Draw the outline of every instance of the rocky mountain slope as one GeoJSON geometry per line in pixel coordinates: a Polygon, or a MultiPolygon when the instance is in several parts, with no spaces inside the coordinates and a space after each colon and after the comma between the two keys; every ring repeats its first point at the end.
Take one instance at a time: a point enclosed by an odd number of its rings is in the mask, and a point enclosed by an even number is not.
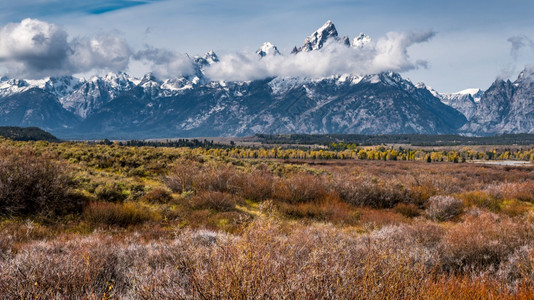
{"type": "Polygon", "coordinates": [[[517,79],[513,82],[509,80],[496,80],[491,86],[483,95],[475,110],[473,115],[468,123],[461,128],[461,132],[467,133],[484,134],[509,133],[534,133],[534,69],[531,67],[526,67],[520,74],[517,79]]]}

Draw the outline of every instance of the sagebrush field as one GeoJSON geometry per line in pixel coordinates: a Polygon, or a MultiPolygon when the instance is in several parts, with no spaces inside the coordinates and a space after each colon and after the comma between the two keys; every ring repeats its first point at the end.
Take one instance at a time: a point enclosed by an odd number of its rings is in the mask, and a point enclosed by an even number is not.
{"type": "Polygon", "coordinates": [[[226,148],[221,149],[146,147],[76,143],[18,142],[0,140],[0,297],[8,299],[426,299],[531,299],[534,294],[534,165],[510,166],[475,164],[472,160],[497,159],[534,160],[532,148],[477,151],[469,148],[445,151],[394,149],[375,147],[334,150],[226,148]]]}

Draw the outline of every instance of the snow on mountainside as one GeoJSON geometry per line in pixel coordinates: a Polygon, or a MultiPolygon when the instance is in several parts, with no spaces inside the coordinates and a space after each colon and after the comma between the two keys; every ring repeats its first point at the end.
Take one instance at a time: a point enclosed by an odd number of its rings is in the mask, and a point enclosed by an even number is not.
{"type": "Polygon", "coordinates": [[[16,94],[21,93],[30,89],[31,87],[29,83],[27,81],[19,79],[10,79],[6,77],[2,77],[1,79],[0,77],[0,97],[7,97],[16,94]]]}
{"type": "Polygon", "coordinates": [[[446,94],[440,94],[440,98],[443,103],[454,108],[460,112],[469,120],[473,117],[477,107],[477,104],[480,100],[482,96],[483,92],[479,89],[468,89],[456,93],[446,94]]]}
{"type": "Polygon", "coordinates": [[[71,93],[58,98],[64,108],[82,118],[86,118],[89,114],[113,99],[121,93],[134,87],[135,86],[134,81],[131,77],[124,73],[113,74],[112,72],[103,77],[99,77],[95,76],[86,81],[82,80],[80,85],[71,93]]]}
{"type": "Polygon", "coordinates": [[[480,89],[477,89],[474,88],[470,89],[466,89],[449,95],[454,96],[465,96],[470,95],[476,103],[480,102],[480,100],[484,92],[480,89]]]}

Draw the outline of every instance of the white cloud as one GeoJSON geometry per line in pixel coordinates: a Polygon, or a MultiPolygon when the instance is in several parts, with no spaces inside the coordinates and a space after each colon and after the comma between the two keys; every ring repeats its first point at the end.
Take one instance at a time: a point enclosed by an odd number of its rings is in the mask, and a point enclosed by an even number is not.
{"type": "Polygon", "coordinates": [[[352,48],[337,42],[327,43],[320,51],[301,52],[295,55],[287,55],[267,56],[261,59],[255,54],[236,53],[223,56],[220,63],[212,65],[206,72],[209,77],[214,80],[251,80],[279,76],[289,76],[322,77],[339,74],[370,74],[388,71],[402,72],[426,66],[428,62],[419,60],[414,62],[410,59],[407,49],[414,44],[425,42],[434,36],[434,32],[412,32],[410,33],[389,33],[384,37],[361,48],[352,48]]]}
{"type": "Polygon", "coordinates": [[[128,65],[131,52],[130,48],[124,40],[112,35],[104,35],[93,37],[79,37],[68,42],[68,33],[58,26],[38,20],[32,19],[25,19],[18,23],[11,23],[0,28],[0,62],[7,70],[10,75],[38,78],[46,76],[70,74],[102,69],[114,71],[124,70],[128,65]]]}
{"type": "Polygon", "coordinates": [[[68,59],[73,73],[84,72],[89,70],[98,69],[116,71],[120,71],[124,70],[128,67],[130,58],[132,52],[126,41],[116,36],[110,35],[101,35],[96,37],[86,38],[76,38],[69,44],[72,51],[68,59]]]}
{"type": "Polygon", "coordinates": [[[133,59],[148,65],[151,71],[159,78],[165,78],[176,77],[193,74],[194,72],[193,64],[189,56],[172,51],[145,46],[145,49],[137,52],[133,55],[133,59]]]}
{"type": "Polygon", "coordinates": [[[37,20],[30,19],[26,19],[18,23],[10,23],[0,29],[0,61],[8,65],[8,69],[13,73],[37,72],[37,73],[50,70],[56,71],[64,68],[70,51],[67,40],[67,33],[58,26],[37,20]]]}

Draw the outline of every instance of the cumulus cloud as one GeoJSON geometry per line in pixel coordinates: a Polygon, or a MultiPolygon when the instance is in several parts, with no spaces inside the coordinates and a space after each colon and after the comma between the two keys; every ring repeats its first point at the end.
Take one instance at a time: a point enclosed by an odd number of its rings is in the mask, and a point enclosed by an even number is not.
{"type": "Polygon", "coordinates": [[[435,34],[434,32],[413,32],[411,33],[389,33],[384,37],[361,48],[348,47],[341,43],[334,41],[330,41],[321,49],[317,51],[301,52],[295,55],[287,55],[267,56],[260,59],[256,54],[248,53],[236,53],[223,56],[220,63],[212,65],[206,72],[209,77],[214,80],[251,80],[279,76],[294,76],[321,77],[339,74],[370,74],[388,71],[401,72],[427,66],[428,62],[420,60],[414,62],[410,59],[407,49],[414,44],[425,42],[432,38],[435,34]]]}
{"type": "Polygon", "coordinates": [[[178,77],[186,75],[190,75],[194,73],[194,69],[192,61],[189,56],[164,49],[154,48],[147,45],[144,50],[137,51],[132,58],[136,60],[141,61],[148,64],[151,70],[156,76],[161,78],[178,77]]]}
{"type": "Polygon", "coordinates": [[[110,35],[104,35],[92,37],[79,37],[69,41],[67,32],[56,25],[34,19],[25,19],[18,23],[11,23],[0,28],[0,62],[7,70],[10,75],[30,77],[41,77],[45,76],[70,74],[100,69],[115,71],[124,70],[128,65],[131,52],[130,48],[124,40],[110,35]]]}
{"type": "Polygon", "coordinates": [[[67,33],[56,25],[31,19],[26,19],[21,22],[8,24],[0,29],[0,62],[7,64],[10,69],[16,73],[23,73],[27,71],[35,72],[39,73],[48,70],[60,70],[65,67],[70,51],[67,40],[67,33]]]}
{"type": "Polygon", "coordinates": [[[69,63],[72,68],[73,73],[84,72],[94,69],[103,69],[115,71],[125,70],[128,66],[132,52],[127,42],[119,37],[111,35],[102,35],[89,38],[76,38],[70,43],[71,53],[69,57],[69,63]]]}

